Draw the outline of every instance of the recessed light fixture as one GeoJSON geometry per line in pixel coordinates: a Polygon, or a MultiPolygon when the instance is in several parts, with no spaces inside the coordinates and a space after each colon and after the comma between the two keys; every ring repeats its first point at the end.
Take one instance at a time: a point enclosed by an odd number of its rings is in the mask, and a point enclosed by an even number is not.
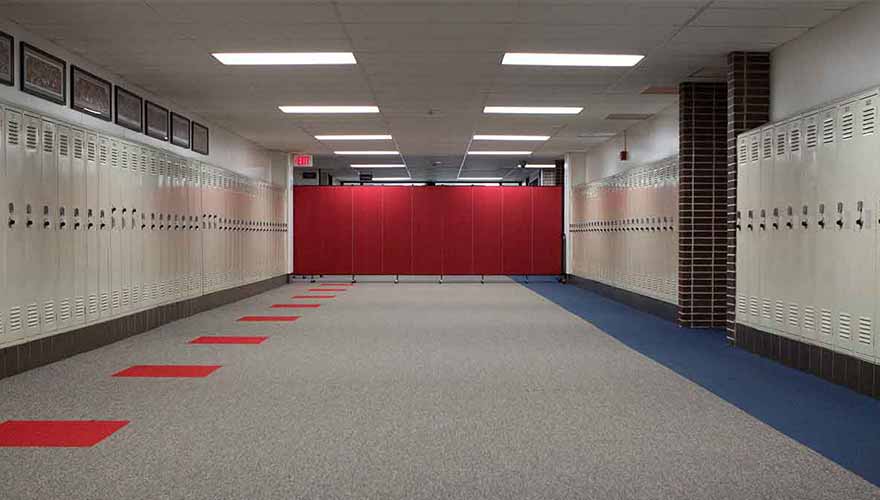
{"type": "Polygon", "coordinates": [[[397,155],[400,153],[397,151],[393,151],[389,150],[385,151],[373,150],[368,151],[334,151],[334,154],[341,155],[397,155]]]}
{"type": "Polygon", "coordinates": [[[377,181],[381,182],[386,181],[407,181],[411,180],[411,177],[375,177],[371,179],[373,180],[371,181],[377,181]]]}
{"type": "Polygon", "coordinates": [[[340,141],[347,140],[392,140],[392,135],[316,135],[315,138],[319,140],[325,140],[329,141],[336,140],[340,141]]]}
{"type": "Polygon", "coordinates": [[[460,177],[456,180],[463,181],[488,182],[489,181],[501,181],[504,177],[460,177]]]}
{"type": "Polygon", "coordinates": [[[613,113],[615,114],[610,114],[605,117],[605,120],[631,120],[636,121],[645,120],[653,116],[652,114],[630,113],[613,113]]]}
{"type": "Polygon", "coordinates": [[[528,155],[532,154],[532,151],[528,151],[518,150],[514,151],[512,150],[510,151],[468,151],[467,155],[528,155]]]}
{"type": "Polygon", "coordinates": [[[352,52],[293,52],[245,53],[213,53],[212,56],[225,65],[347,65],[356,64],[356,60],[352,52]]]}
{"type": "Polygon", "coordinates": [[[350,114],[373,113],[379,113],[379,108],[376,106],[279,106],[280,110],[285,113],[304,114],[323,114],[327,113],[338,114],[350,114]]]}
{"type": "Polygon", "coordinates": [[[535,164],[527,163],[524,168],[541,169],[549,169],[556,168],[556,164],[535,164]]]}
{"type": "Polygon", "coordinates": [[[388,168],[406,168],[406,164],[351,164],[350,167],[354,169],[367,169],[388,168]]]}
{"type": "Polygon", "coordinates": [[[533,135],[478,135],[473,135],[473,140],[500,141],[547,141],[551,136],[533,135]]]}
{"type": "Polygon", "coordinates": [[[584,107],[535,107],[513,106],[486,106],[483,113],[490,114],[554,114],[575,115],[580,113],[584,107]]]}
{"type": "Polygon", "coordinates": [[[600,54],[555,53],[505,53],[502,61],[503,65],[557,66],[596,67],[632,67],[645,57],[640,55],[600,54]]]}

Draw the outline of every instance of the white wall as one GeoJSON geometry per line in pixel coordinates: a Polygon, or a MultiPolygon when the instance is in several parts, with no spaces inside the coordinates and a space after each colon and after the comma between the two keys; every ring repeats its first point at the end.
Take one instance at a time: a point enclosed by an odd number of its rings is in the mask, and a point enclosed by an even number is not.
{"type": "Polygon", "coordinates": [[[869,1],[851,9],[774,50],[771,61],[771,121],[781,120],[818,105],[865,89],[880,84],[880,66],[877,62],[877,56],[880,51],[880,2],[869,1]]]}
{"type": "Polygon", "coordinates": [[[572,161],[572,186],[601,179],[617,173],[635,164],[651,163],[678,154],[679,148],[679,118],[678,101],[648,120],[630,127],[627,131],[627,148],[629,152],[630,165],[619,162],[619,153],[623,148],[623,135],[619,134],[602,144],[591,149],[584,154],[583,162],[572,161]]]}
{"type": "Polygon", "coordinates": [[[167,149],[180,156],[194,158],[255,179],[269,181],[273,179],[270,151],[250,141],[205,120],[168,100],[153,94],[104,70],[93,63],[71,53],[55,44],[22,29],[14,23],[0,18],[0,30],[15,37],[15,87],[0,85],[0,100],[47,114],[65,121],[152,146],[167,149]],[[19,88],[19,43],[25,41],[66,61],[68,65],[68,80],[70,65],[74,64],[94,74],[156,103],[209,127],[210,131],[209,157],[170,144],[81,113],[70,108],[70,90],[68,81],[67,106],[62,106],[22,92],[19,88]]]}

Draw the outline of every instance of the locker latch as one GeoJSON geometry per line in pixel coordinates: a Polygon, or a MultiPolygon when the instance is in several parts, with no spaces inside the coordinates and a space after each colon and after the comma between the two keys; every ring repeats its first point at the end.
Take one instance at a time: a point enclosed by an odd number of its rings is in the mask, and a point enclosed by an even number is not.
{"type": "Polygon", "coordinates": [[[789,230],[793,229],[793,209],[790,205],[787,208],[787,213],[788,221],[786,222],[786,226],[789,230]]]}
{"type": "Polygon", "coordinates": [[[736,228],[738,231],[741,230],[741,215],[742,217],[741,211],[737,211],[736,216],[736,228]]]}
{"type": "Polygon", "coordinates": [[[64,229],[67,225],[66,220],[65,208],[63,207],[59,207],[59,227],[60,229],[64,229]]]}
{"type": "Polygon", "coordinates": [[[50,215],[49,208],[48,206],[44,205],[43,210],[43,214],[44,220],[43,225],[44,229],[49,229],[51,225],[50,215]]]}
{"type": "Polygon", "coordinates": [[[824,229],[825,227],[824,214],[825,210],[825,206],[824,204],[820,204],[818,208],[819,219],[817,223],[820,227],[824,229]]]}
{"type": "Polygon", "coordinates": [[[753,222],[754,217],[753,210],[748,210],[747,216],[748,216],[749,223],[747,225],[747,229],[751,231],[754,229],[753,222]]]}
{"type": "Polygon", "coordinates": [[[9,228],[13,228],[16,222],[14,215],[14,204],[9,202],[8,206],[8,210],[9,214],[8,219],[8,226],[9,228]]]}
{"type": "Polygon", "coordinates": [[[837,226],[842,229],[844,224],[843,217],[843,205],[842,201],[837,203],[837,208],[838,218],[836,222],[837,226]]]}
{"type": "Polygon", "coordinates": [[[94,226],[93,219],[93,209],[88,209],[87,212],[87,217],[88,221],[87,226],[87,230],[91,230],[94,226]]]}
{"type": "Polygon", "coordinates": [[[141,229],[144,230],[146,229],[146,215],[145,213],[141,213],[141,229]]]}
{"type": "Polygon", "coordinates": [[[863,201],[858,201],[857,204],[858,219],[855,222],[859,229],[862,229],[864,225],[863,212],[863,201]]]}
{"type": "Polygon", "coordinates": [[[105,219],[106,221],[106,215],[105,210],[101,209],[99,214],[100,222],[99,229],[102,230],[106,228],[106,224],[105,219]]]}
{"type": "Polygon", "coordinates": [[[807,218],[808,216],[808,207],[809,206],[805,205],[802,208],[802,217],[801,226],[806,229],[808,226],[807,218]]]}
{"type": "Polygon", "coordinates": [[[155,230],[156,228],[155,220],[156,218],[155,213],[151,213],[151,230],[155,230]]]}
{"type": "Polygon", "coordinates": [[[759,226],[762,231],[766,230],[766,211],[765,209],[761,209],[760,215],[761,219],[759,226]]]}
{"type": "Polygon", "coordinates": [[[773,211],[774,222],[772,223],[774,230],[778,230],[779,228],[779,212],[778,208],[774,208],[773,211]]]}

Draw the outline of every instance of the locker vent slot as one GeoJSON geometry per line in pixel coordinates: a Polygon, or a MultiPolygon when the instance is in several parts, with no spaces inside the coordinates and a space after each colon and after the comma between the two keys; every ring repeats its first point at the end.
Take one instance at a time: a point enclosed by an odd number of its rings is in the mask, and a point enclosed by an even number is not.
{"type": "Polygon", "coordinates": [[[115,309],[119,308],[120,304],[120,294],[119,290],[114,290],[113,292],[112,290],[111,301],[111,306],[114,310],[115,309]]]}
{"type": "Polygon", "coordinates": [[[785,135],[786,134],[782,133],[777,134],[776,151],[776,155],[785,155],[785,135]]]}
{"type": "MultiPolygon", "coordinates": [[[[52,325],[56,322],[56,318],[55,303],[52,301],[44,302],[43,308],[44,322],[47,325],[52,325]]],[[[29,328],[30,326],[30,320],[29,322],[29,328]]]]}
{"type": "Polygon", "coordinates": [[[112,147],[111,152],[111,166],[115,168],[119,168],[119,153],[118,149],[112,147]]]}
{"type": "Polygon", "coordinates": [[[800,128],[796,128],[791,130],[790,145],[790,150],[793,154],[800,151],[800,128]]]}
{"type": "Polygon", "coordinates": [[[772,145],[771,137],[768,135],[763,138],[762,148],[763,148],[762,158],[766,159],[771,157],[772,153],[771,147],[772,145]]]}
{"type": "Polygon", "coordinates": [[[807,125],[806,138],[806,144],[808,148],[813,148],[817,146],[817,127],[815,123],[811,123],[807,125]]]}
{"type": "Polygon", "coordinates": [[[79,159],[83,159],[83,142],[81,138],[75,136],[74,143],[74,158],[79,159]]]}
{"type": "Polygon", "coordinates": [[[2,314],[0,314],[0,337],[1,339],[5,332],[5,325],[3,321],[2,314]]]}
{"type": "Polygon", "coordinates": [[[833,118],[826,118],[823,122],[822,140],[823,144],[829,144],[834,142],[834,127],[833,129],[834,122],[833,118]]]}
{"type": "Polygon", "coordinates": [[[121,298],[122,298],[121,303],[122,307],[127,307],[130,303],[130,289],[126,288],[125,287],[122,291],[121,298]]]}
{"type": "Polygon", "coordinates": [[[838,333],[841,338],[847,339],[851,339],[851,315],[847,313],[840,313],[838,319],[838,333]]]}
{"type": "Polygon", "coordinates": [[[751,144],[752,149],[751,152],[751,161],[754,162],[758,161],[759,157],[759,145],[757,141],[756,141],[751,144]]]}
{"type": "Polygon", "coordinates": [[[771,312],[772,314],[772,302],[767,299],[762,299],[762,317],[768,320],[772,319],[771,312]]]}
{"type": "Polygon", "coordinates": [[[88,297],[88,312],[91,316],[98,313],[98,297],[94,294],[90,294],[88,297]]]}
{"type": "Polygon", "coordinates": [[[121,153],[121,160],[122,158],[121,167],[124,169],[129,169],[129,155],[127,149],[123,149],[121,153]]]}
{"type": "Polygon", "coordinates": [[[69,157],[69,137],[64,134],[59,134],[59,155],[63,157],[69,157]]]}
{"type": "Polygon", "coordinates": [[[28,125],[26,129],[26,148],[32,150],[36,151],[38,147],[38,140],[37,131],[36,127],[32,125],[28,125]]]}
{"type": "Polygon", "coordinates": [[[83,297],[76,297],[75,300],[74,310],[74,314],[77,319],[81,319],[85,317],[85,301],[83,297]]]}
{"type": "Polygon", "coordinates": [[[759,305],[758,299],[755,297],[750,297],[750,309],[749,311],[750,315],[757,318],[760,314],[759,305]]]}
{"type": "Polygon", "coordinates": [[[8,329],[9,333],[19,332],[22,328],[22,313],[21,308],[15,307],[10,309],[8,319],[9,325],[8,329]]]}
{"type": "Polygon", "coordinates": [[[863,110],[862,113],[862,131],[863,135],[873,135],[875,128],[875,107],[871,107],[863,110]]]}
{"type": "Polygon", "coordinates": [[[788,322],[790,326],[795,327],[799,326],[798,322],[799,318],[799,308],[798,304],[790,303],[789,306],[788,322]]]}
{"type": "Polygon", "coordinates": [[[7,134],[7,140],[10,145],[19,145],[19,122],[11,117],[8,121],[7,134]]]}
{"type": "Polygon", "coordinates": [[[775,321],[779,323],[785,323],[785,306],[783,302],[777,301],[775,305],[775,321]]]}
{"type": "Polygon", "coordinates": [[[62,322],[69,320],[71,316],[71,309],[69,300],[64,300],[60,302],[59,309],[59,317],[62,322]]]}
{"type": "Polygon", "coordinates": [[[87,148],[87,159],[90,161],[95,161],[96,159],[96,146],[94,142],[89,140],[87,148]]]}
{"type": "Polygon", "coordinates": [[[859,343],[867,345],[871,345],[872,341],[872,320],[867,317],[860,317],[859,321],[858,338],[859,343]]]}
{"type": "Polygon", "coordinates": [[[831,336],[832,332],[832,314],[830,310],[823,309],[820,313],[820,333],[831,336]]]}
{"type": "Polygon", "coordinates": [[[851,113],[846,113],[841,119],[841,140],[847,140],[852,139],[854,131],[854,115],[851,113]]]}
{"type": "Polygon", "coordinates": [[[101,311],[103,312],[109,310],[110,305],[109,300],[109,295],[106,293],[102,293],[100,296],[100,301],[101,311]]]}
{"type": "Polygon", "coordinates": [[[26,328],[31,329],[39,327],[39,310],[37,304],[32,304],[27,306],[26,317],[26,328]]]}
{"type": "Polygon", "coordinates": [[[132,288],[131,293],[131,303],[134,304],[138,304],[140,301],[140,288],[136,286],[132,288]]]}
{"type": "Polygon", "coordinates": [[[43,151],[47,153],[54,153],[54,130],[47,128],[43,132],[44,135],[43,140],[43,151]]]}
{"type": "Polygon", "coordinates": [[[106,144],[102,143],[100,146],[100,151],[99,160],[101,164],[106,165],[108,158],[108,149],[106,144]]]}

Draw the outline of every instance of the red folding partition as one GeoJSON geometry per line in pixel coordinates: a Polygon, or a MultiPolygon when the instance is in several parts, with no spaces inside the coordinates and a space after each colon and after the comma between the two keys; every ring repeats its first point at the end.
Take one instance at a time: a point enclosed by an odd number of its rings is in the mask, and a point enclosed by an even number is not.
{"type": "Polygon", "coordinates": [[[551,275],[561,273],[562,229],[562,190],[557,187],[336,187],[298,186],[293,188],[294,210],[294,272],[298,274],[360,274],[470,275],[479,274],[551,275]]]}

